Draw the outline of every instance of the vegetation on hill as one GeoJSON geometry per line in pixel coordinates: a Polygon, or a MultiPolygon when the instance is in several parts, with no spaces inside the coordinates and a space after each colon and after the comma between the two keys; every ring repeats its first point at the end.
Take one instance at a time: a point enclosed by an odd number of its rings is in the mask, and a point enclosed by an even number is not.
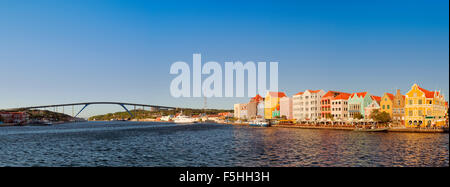
{"type": "MultiPolygon", "coordinates": [[[[141,109],[139,110],[130,110],[130,112],[134,115],[134,119],[156,119],[157,117],[170,115],[174,115],[183,111],[183,114],[188,116],[195,115],[199,115],[205,113],[208,115],[213,115],[224,112],[233,112],[232,110],[210,109],[206,109],[205,111],[202,109],[186,109],[166,110],[150,111],[141,109]]],[[[102,115],[93,116],[89,118],[89,120],[106,121],[114,119],[120,119],[118,120],[126,119],[130,119],[131,117],[128,112],[124,111],[122,112],[110,113],[102,115]]]]}
{"type": "Polygon", "coordinates": [[[51,121],[69,121],[73,119],[73,117],[69,115],[61,113],[49,111],[47,110],[29,110],[25,112],[29,115],[29,119],[32,120],[41,120],[45,119],[51,121]]]}
{"type": "MultiPolygon", "coordinates": [[[[69,121],[73,119],[72,116],[66,114],[55,112],[50,111],[46,110],[26,110],[24,111],[7,111],[10,112],[25,112],[28,114],[29,120],[40,120],[59,121],[69,121]]],[[[1,116],[0,117],[0,121],[2,121],[1,116]]]]}

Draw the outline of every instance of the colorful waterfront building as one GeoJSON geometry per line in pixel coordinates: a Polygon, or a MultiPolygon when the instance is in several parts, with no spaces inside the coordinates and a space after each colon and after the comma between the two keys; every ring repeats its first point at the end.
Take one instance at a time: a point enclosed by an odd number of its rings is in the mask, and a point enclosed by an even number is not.
{"type": "Polygon", "coordinates": [[[258,113],[258,107],[259,103],[263,102],[264,100],[259,94],[254,97],[250,99],[250,101],[247,106],[247,110],[248,118],[251,119],[255,119],[257,117],[258,113]]]}
{"type": "Polygon", "coordinates": [[[293,99],[289,97],[284,97],[280,99],[280,117],[281,117],[285,116],[287,120],[288,119],[293,119],[293,99]]]}
{"type": "Polygon", "coordinates": [[[389,114],[392,119],[393,115],[393,111],[394,95],[390,93],[384,93],[381,99],[380,106],[380,112],[385,112],[389,114]]]}
{"type": "Polygon", "coordinates": [[[336,120],[344,120],[348,119],[348,100],[351,94],[347,93],[342,93],[332,99],[331,100],[331,113],[332,117],[336,120]]]}
{"type": "Polygon", "coordinates": [[[341,94],[343,94],[343,92],[331,91],[329,91],[322,96],[321,101],[321,118],[332,118],[332,107],[331,103],[332,99],[333,99],[337,96],[341,94]]]}
{"type": "Polygon", "coordinates": [[[404,119],[404,114],[405,96],[401,94],[399,89],[398,88],[395,95],[394,95],[390,93],[385,93],[381,99],[380,108],[380,112],[385,112],[389,114],[393,122],[402,122],[404,119]]]}
{"type": "Polygon", "coordinates": [[[394,122],[403,123],[405,118],[405,109],[404,111],[405,103],[405,95],[402,95],[399,88],[398,88],[394,97],[393,106],[393,112],[392,119],[394,122]]]}
{"type": "Polygon", "coordinates": [[[293,96],[293,115],[294,119],[299,120],[316,120],[320,118],[321,114],[321,100],[324,95],[325,95],[325,91],[323,90],[307,90],[304,92],[300,92],[297,94],[293,96]]]}
{"type": "Polygon", "coordinates": [[[248,119],[248,111],[247,106],[248,108],[248,103],[242,103],[240,104],[234,104],[234,117],[240,119],[248,119]]]}
{"type": "Polygon", "coordinates": [[[285,93],[281,92],[272,92],[268,91],[267,93],[264,101],[265,105],[265,116],[264,114],[265,119],[273,119],[277,117],[279,117],[279,111],[280,99],[280,98],[285,97],[286,97],[285,93]],[[275,111],[278,110],[275,114],[278,114],[278,115],[273,115],[274,113],[273,112],[275,111]]]}
{"type": "Polygon", "coordinates": [[[374,99],[372,101],[369,105],[364,108],[365,111],[364,116],[365,114],[364,118],[366,119],[370,119],[370,115],[376,110],[380,111],[380,107],[381,97],[380,100],[374,99]]]}
{"type": "Polygon", "coordinates": [[[349,118],[355,119],[357,115],[361,115],[363,119],[364,117],[365,119],[365,108],[373,102],[373,100],[377,100],[380,101],[381,99],[381,97],[375,96],[373,96],[367,92],[361,92],[357,93],[354,93],[349,97],[348,102],[348,106],[349,118]]]}
{"type": "Polygon", "coordinates": [[[439,127],[445,125],[445,117],[447,112],[446,107],[446,103],[445,99],[443,95],[440,91],[429,91],[420,87],[416,83],[410,88],[412,89],[405,94],[405,127],[413,128],[414,127],[439,127]]]}

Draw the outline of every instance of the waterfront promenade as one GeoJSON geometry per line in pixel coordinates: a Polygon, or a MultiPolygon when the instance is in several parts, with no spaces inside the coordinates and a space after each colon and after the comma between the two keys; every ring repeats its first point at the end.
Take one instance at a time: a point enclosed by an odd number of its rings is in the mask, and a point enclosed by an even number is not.
{"type": "MultiPolygon", "coordinates": [[[[368,125],[361,125],[357,126],[351,125],[330,125],[310,124],[275,124],[277,125],[273,125],[270,127],[279,128],[291,128],[310,129],[314,129],[335,130],[340,130],[353,131],[360,128],[364,129],[368,129],[372,126],[368,125]]],[[[448,133],[448,127],[446,128],[414,128],[396,127],[392,127],[387,129],[387,132],[398,132],[419,133],[448,133]]],[[[229,123],[227,124],[234,125],[246,126],[249,124],[241,123],[229,123]]]]}

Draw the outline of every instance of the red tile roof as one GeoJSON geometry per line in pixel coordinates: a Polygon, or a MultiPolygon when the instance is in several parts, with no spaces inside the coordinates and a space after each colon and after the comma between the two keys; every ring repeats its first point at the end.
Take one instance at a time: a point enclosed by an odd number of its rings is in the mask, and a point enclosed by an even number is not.
{"type": "Polygon", "coordinates": [[[256,96],[250,99],[250,102],[259,102],[263,100],[265,98],[261,97],[258,93],[256,96]]]}
{"type": "Polygon", "coordinates": [[[354,93],[349,97],[354,97],[355,94],[359,97],[365,97],[368,92],[361,92],[357,93],[354,93]]]}
{"type": "Polygon", "coordinates": [[[371,96],[372,100],[377,100],[375,101],[380,102],[381,101],[381,97],[377,96],[371,96]]]}
{"type": "Polygon", "coordinates": [[[311,93],[317,93],[321,91],[322,90],[306,90],[309,91],[311,93]]]}
{"type": "Polygon", "coordinates": [[[346,94],[350,95],[351,94],[342,92],[334,91],[328,91],[322,98],[330,97],[334,97],[332,98],[339,96],[341,94],[346,94]]]}
{"type": "Polygon", "coordinates": [[[390,93],[385,93],[389,98],[392,102],[394,99],[394,95],[390,93]]]}
{"type": "Polygon", "coordinates": [[[425,89],[420,87],[421,86],[417,86],[419,90],[420,90],[425,93],[426,98],[434,98],[435,93],[438,97],[439,93],[440,92],[430,91],[425,89]]]}
{"type": "Polygon", "coordinates": [[[282,97],[286,97],[285,93],[283,92],[269,92],[269,95],[272,97],[277,97],[281,98],[282,97]]]}
{"type": "Polygon", "coordinates": [[[300,92],[296,94],[294,95],[303,95],[304,92],[300,92]]]}
{"type": "Polygon", "coordinates": [[[340,93],[340,94],[332,99],[333,100],[348,100],[350,96],[351,95],[353,94],[345,93],[340,93]]]}

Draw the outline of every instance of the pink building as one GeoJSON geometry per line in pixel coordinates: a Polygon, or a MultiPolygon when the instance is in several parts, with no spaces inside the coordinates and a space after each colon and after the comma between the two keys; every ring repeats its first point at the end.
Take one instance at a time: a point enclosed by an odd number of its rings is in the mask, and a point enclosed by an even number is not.
{"type": "Polygon", "coordinates": [[[285,116],[286,116],[287,119],[293,119],[293,102],[292,98],[288,97],[284,97],[280,99],[280,117],[285,116]]]}
{"type": "Polygon", "coordinates": [[[365,119],[370,119],[370,115],[376,110],[380,110],[380,100],[376,99],[378,98],[374,98],[375,97],[377,96],[373,96],[374,99],[368,106],[364,108],[365,112],[365,119]]]}

